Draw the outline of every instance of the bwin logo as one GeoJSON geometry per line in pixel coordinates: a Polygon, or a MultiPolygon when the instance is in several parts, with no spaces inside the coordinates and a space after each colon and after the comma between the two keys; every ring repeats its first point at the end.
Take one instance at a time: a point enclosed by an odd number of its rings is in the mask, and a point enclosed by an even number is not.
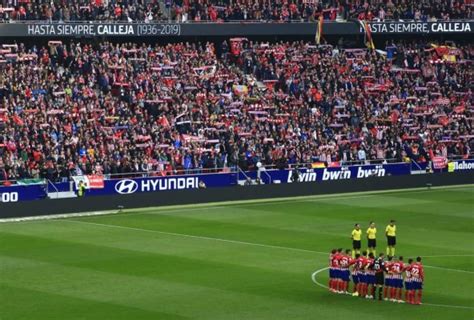
{"type": "Polygon", "coordinates": [[[124,179],[115,184],[115,188],[116,192],[120,194],[132,194],[136,192],[138,188],[138,184],[136,181],[128,179],[124,179]]]}

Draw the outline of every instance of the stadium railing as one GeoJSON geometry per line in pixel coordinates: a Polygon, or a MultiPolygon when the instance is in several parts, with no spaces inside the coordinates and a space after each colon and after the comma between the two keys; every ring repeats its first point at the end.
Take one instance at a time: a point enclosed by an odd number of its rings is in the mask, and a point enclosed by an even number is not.
{"type": "MultiPolygon", "coordinates": [[[[246,177],[246,173],[260,171],[265,175],[265,171],[276,170],[306,169],[327,168],[337,168],[353,166],[379,165],[388,164],[403,164],[410,163],[411,169],[414,172],[422,170],[426,167],[427,163],[425,161],[423,169],[418,162],[411,160],[405,162],[394,159],[375,159],[371,160],[341,161],[330,164],[323,162],[293,163],[289,163],[282,165],[275,164],[269,165],[258,165],[249,167],[245,170],[238,166],[230,166],[210,168],[177,169],[175,170],[145,171],[125,173],[105,174],[103,176],[105,180],[110,180],[157,177],[200,175],[225,173],[242,174],[246,177]]],[[[68,182],[73,180],[66,178],[61,178],[56,181],[52,181],[41,178],[34,178],[32,179],[22,179],[0,180],[0,187],[4,186],[21,185],[42,184],[60,182],[68,182]]],[[[454,155],[447,158],[448,161],[465,160],[474,160],[474,152],[469,157],[458,155],[454,155]]]]}

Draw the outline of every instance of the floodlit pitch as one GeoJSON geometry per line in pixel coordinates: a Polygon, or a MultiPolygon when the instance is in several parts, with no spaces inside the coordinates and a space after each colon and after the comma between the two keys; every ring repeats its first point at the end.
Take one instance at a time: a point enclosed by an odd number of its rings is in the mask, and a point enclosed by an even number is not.
{"type": "MultiPolygon", "coordinates": [[[[137,210],[102,216],[75,217],[66,219],[0,223],[0,281],[0,319],[359,319],[471,319],[474,315],[474,202],[474,188],[467,186],[433,190],[402,191],[372,194],[330,196],[203,206],[137,210]],[[330,294],[326,288],[329,250],[335,247],[351,248],[350,233],[355,222],[360,222],[364,229],[372,219],[382,226],[394,217],[397,221],[397,253],[409,257],[423,256],[426,276],[422,306],[416,306],[367,300],[350,296],[330,294]]],[[[385,251],[385,237],[379,233],[377,252],[385,251]]]]}

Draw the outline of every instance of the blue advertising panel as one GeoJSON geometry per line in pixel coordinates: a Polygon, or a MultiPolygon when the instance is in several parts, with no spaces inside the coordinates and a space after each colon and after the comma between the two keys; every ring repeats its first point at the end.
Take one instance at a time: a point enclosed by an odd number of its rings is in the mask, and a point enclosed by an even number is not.
{"type": "Polygon", "coordinates": [[[32,185],[17,185],[5,187],[0,187],[0,203],[6,203],[24,201],[43,199],[46,197],[46,188],[44,184],[36,184],[32,185]]]}
{"type": "Polygon", "coordinates": [[[448,164],[447,168],[444,169],[445,172],[454,172],[470,170],[474,170],[474,159],[467,159],[465,160],[460,160],[454,161],[448,164]]]}
{"type": "MultiPolygon", "coordinates": [[[[342,167],[326,168],[319,168],[311,169],[303,168],[298,170],[299,174],[299,182],[306,182],[327,181],[351,179],[362,179],[372,177],[382,177],[394,175],[407,175],[411,173],[410,164],[408,163],[398,163],[396,164],[364,165],[342,167]]],[[[264,183],[270,183],[270,177],[272,182],[289,183],[293,182],[292,178],[293,174],[292,170],[269,170],[265,173],[261,173],[260,176],[264,183]]],[[[257,172],[249,173],[249,176],[253,179],[257,177],[257,172]]]]}
{"type": "Polygon", "coordinates": [[[213,174],[190,175],[176,176],[152,177],[129,179],[131,178],[108,180],[104,181],[104,189],[93,189],[87,190],[87,194],[91,195],[130,194],[141,192],[154,192],[176,190],[195,189],[199,188],[199,183],[202,182],[207,188],[211,187],[223,187],[237,184],[237,177],[236,173],[217,173],[213,174]]]}
{"type": "MultiPolygon", "coordinates": [[[[104,180],[104,189],[87,189],[87,195],[107,195],[120,194],[124,195],[142,192],[155,192],[175,190],[196,189],[203,183],[207,188],[231,186],[237,184],[239,180],[245,180],[247,176],[255,180],[259,174],[255,171],[243,173],[220,173],[157,177],[128,178],[108,180],[104,180]]],[[[396,164],[362,165],[342,167],[309,169],[305,168],[298,169],[299,175],[298,182],[317,182],[350,179],[363,179],[373,177],[382,177],[394,175],[411,175],[411,165],[407,163],[398,163],[396,164]]],[[[5,203],[43,199],[47,196],[45,184],[35,184],[33,185],[17,185],[5,187],[0,187],[0,202],[5,203]]],[[[293,183],[293,170],[286,169],[284,170],[269,170],[259,173],[263,183],[293,183]]],[[[466,170],[474,170],[474,159],[451,161],[443,172],[454,172],[466,170]]],[[[52,189],[59,191],[69,191],[71,184],[67,183],[56,183],[52,189]]]]}

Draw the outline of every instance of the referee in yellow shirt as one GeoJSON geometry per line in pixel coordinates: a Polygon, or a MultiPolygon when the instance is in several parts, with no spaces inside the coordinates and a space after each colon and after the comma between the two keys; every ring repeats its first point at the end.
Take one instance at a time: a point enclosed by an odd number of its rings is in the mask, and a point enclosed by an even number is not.
{"type": "Polygon", "coordinates": [[[352,258],[354,259],[356,255],[356,254],[360,254],[361,244],[361,236],[362,232],[359,224],[355,224],[354,228],[351,234],[351,237],[353,245],[352,258]]]}
{"type": "Polygon", "coordinates": [[[374,256],[376,256],[376,236],[377,230],[374,222],[370,222],[369,228],[367,230],[368,248],[368,254],[373,253],[374,256]]]}
{"type": "Polygon", "coordinates": [[[388,257],[394,257],[395,255],[396,235],[396,229],[395,220],[391,220],[389,224],[386,228],[385,232],[387,239],[387,247],[386,252],[388,257]]]}

